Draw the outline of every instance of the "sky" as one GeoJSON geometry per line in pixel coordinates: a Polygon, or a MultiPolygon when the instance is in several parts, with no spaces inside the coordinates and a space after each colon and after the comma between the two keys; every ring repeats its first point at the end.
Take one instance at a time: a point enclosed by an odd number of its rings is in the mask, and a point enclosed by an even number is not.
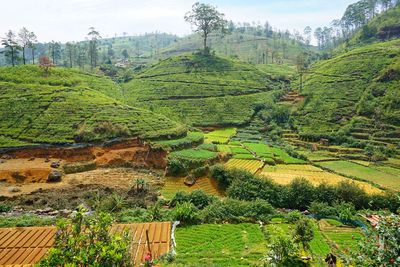
{"type": "MultiPolygon", "coordinates": [[[[188,1],[184,0],[39,0],[16,0],[10,1],[0,0],[0,36],[4,36],[9,29],[17,31],[24,26],[37,34],[39,42],[48,42],[52,40],[64,42],[83,40],[89,31],[89,27],[95,27],[100,33],[103,38],[108,37],[121,36],[124,31],[130,35],[136,35],[154,31],[171,33],[183,36],[191,33],[192,27],[182,19],[185,14],[197,0],[188,1]]],[[[276,29],[302,31],[306,26],[310,26],[314,29],[319,26],[326,26],[334,19],[340,18],[348,5],[358,0],[223,0],[205,0],[200,2],[215,5],[219,11],[225,14],[226,19],[236,22],[259,22],[263,24],[267,21],[276,29]]]]}

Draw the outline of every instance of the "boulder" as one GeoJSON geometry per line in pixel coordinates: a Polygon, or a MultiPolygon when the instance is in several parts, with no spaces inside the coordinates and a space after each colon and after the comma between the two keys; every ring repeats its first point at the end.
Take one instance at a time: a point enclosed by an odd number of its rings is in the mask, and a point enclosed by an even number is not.
{"type": "Polygon", "coordinates": [[[8,188],[8,192],[13,193],[19,192],[22,190],[20,188],[13,186],[9,187],[8,188]]]}
{"type": "Polygon", "coordinates": [[[50,166],[52,167],[50,168],[59,168],[60,167],[60,163],[58,162],[52,162],[50,166]]]}
{"type": "Polygon", "coordinates": [[[55,170],[51,171],[49,175],[48,176],[47,182],[60,182],[62,180],[62,176],[63,176],[61,172],[57,171],[53,171],[55,170]]]}
{"type": "Polygon", "coordinates": [[[191,177],[186,177],[184,183],[185,185],[189,186],[193,186],[196,182],[195,178],[191,177]]]}

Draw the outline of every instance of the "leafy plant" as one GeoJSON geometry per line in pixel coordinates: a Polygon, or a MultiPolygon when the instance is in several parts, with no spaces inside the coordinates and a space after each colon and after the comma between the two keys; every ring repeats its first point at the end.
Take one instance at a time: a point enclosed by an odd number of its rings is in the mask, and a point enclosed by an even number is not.
{"type": "Polygon", "coordinates": [[[58,230],[56,236],[54,247],[49,250],[45,258],[39,262],[39,266],[48,266],[50,267],[57,266],[132,266],[130,255],[130,240],[129,236],[126,232],[121,235],[113,235],[109,232],[112,221],[111,215],[103,213],[89,214],[84,208],[80,207],[70,220],[62,220],[58,221],[57,226],[58,230]]]}

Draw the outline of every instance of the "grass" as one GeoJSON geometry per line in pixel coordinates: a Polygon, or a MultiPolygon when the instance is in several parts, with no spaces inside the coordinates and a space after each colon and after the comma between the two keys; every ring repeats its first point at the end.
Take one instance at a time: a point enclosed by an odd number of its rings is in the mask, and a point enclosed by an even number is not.
{"type": "Polygon", "coordinates": [[[204,139],[205,143],[225,144],[227,144],[232,136],[236,134],[236,128],[225,128],[221,129],[218,129],[205,134],[204,139]]]}
{"type": "Polygon", "coordinates": [[[169,118],[194,126],[209,126],[240,125],[250,120],[257,106],[262,103],[273,103],[274,95],[282,89],[282,81],[272,80],[263,72],[252,65],[231,59],[213,56],[204,56],[197,54],[185,54],[163,60],[140,73],[135,79],[123,85],[124,101],[129,104],[142,107],[167,116],[169,118]]]}
{"type": "Polygon", "coordinates": [[[178,227],[176,231],[177,255],[173,264],[166,266],[228,266],[256,266],[265,253],[265,242],[264,237],[258,225],[254,224],[234,224],[215,225],[206,224],[204,225],[199,225],[183,227],[178,227]]]}
{"type": "Polygon", "coordinates": [[[57,219],[55,218],[43,217],[35,215],[28,215],[6,216],[1,216],[0,214],[0,228],[19,227],[43,226],[53,225],[55,224],[57,219]]]}
{"type": "Polygon", "coordinates": [[[261,175],[270,178],[276,182],[283,185],[288,184],[292,181],[297,178],[303,178],[309,181],[314,185],[318,185],[324,183],[334,185],[339,183],[343,181],[351,181],[358,185],[369,193],[379,193],[382,191],[377,188],[365,182],[358,181],[347,178],[343,176],[325,171],[317,167],[311,165],[305,164],[295,164],[289,165],[279,164],[275,166],[267,166],[262,169],[261,175]]]}
{"type": "Polygon", "coordinates": [[[166,150],[173,150],[180,149],[192,146],[196,144],[202,143],[204,139],[204,137],[203,133],[199,132],[188,132],[186,136],[181,138],[168,140],[161,140],[152,142],[153,147],[161,147],[166,150]]]}
{"type": "Polygon", "coordinates": [[[237,168],[246,170],[254,174],[261,168],[262,168],[264,164],[261,161],[257,160],[236,159],[235,159],[234,157],[234,159],[230,159],[225,165],[226,167],[231,168],[237,168]]]}
{"type": "Polygon", "coordinates": [[[177,192],[181,191],[190,193],[195,190],[202,190],[209,195],[222,196],[221,192],[218,189],[217,183],[212,179],[204,177],[198,178],[193,186],[188,186],[184,184],[185,178],[166,177],[165,184],[161,191],[162,196],[168,199],[172,199],[177,192]]]}
{"type": "MultiPolygon", "coordinates": [[[[356,118],[361,117],[370,125],[361,129],[363,133],[372,138],[362,142],[372,143],[377,136],[385,137],[388,132],[393,131],[398,134],[399,118],[400,111],[398,105],[393,104],[393,99],[398,99],[400,82],[398,78],[399,69],[398,62],[400,56],[399,48],[400,40],[392,41],[367,45],[354,49],[327,60],[323,60],[314,64],[305,78],[304,89],[302,93],[307,98],[304,105],[297,114],[296,118],[301,134],[306,134],[317,137],[330,136],[341,128],[356,131],[354,127],[359,128],[355,123],[356,118]],[[379,107],[385,107],[385,112],[377,114],[379,107]],[[379,115],[379,120],[373,119],[379,115]],[[391,77],[389,73],[394,73],[391,77]]],[[[387,145],[382,142],[378,145],[387,145]]]]}
{"type": "Polygon", "coordinates": [[[184,134],[186,130],[184,126],[167,118],[142,109],[126,105],[106,95],[118,95],[118,89],[110,79],[82,73],[72,70],[58,68],[52,69],[49,77],[44,77],[40,68],[36,66],[19,66],[14,68],[6,67],[0,68],[0,90],[2,94],[0,101],[0,113],[2,117],[0,124],[0,143],[2,147],[18,146],[36,143],[74,143],[80,129],[93,133],[85,138],[86,141],[99,141],[112,139],[118,137],[130,137],[137,136],[150,139],[154,138],[171,137],[184,134]],[[108,124],[107,134],[100,136],[94,133],[101,124],[108,124]],[[113,133],[113,128],[125,129],[120,133],[113,133]]]}
{"type": "Polygon", "coordinates": [[[400,190],[400,176],[398,170],[392,169],[390,170],[395,170],[391,173],[388,171],[384,172],[385,169],[380,169],[380,170],[370,167],[363,166],[358,164],[346,161],[332,161],[328,162],[322,162],[318,163],[323,167],[346,176],[350,176],[369,181],[382,186],[383,187],[395,190],[400,190]]]}
{"type": "Polygon", "coordinates": [[[277,147],[272,147],[262,143],[244,143],[243,145],[248,149],[257,155],[258,157],[266,160],[271,159],[278,163],[293,164],[302,164],[306,162],[302,160],[292,157],[283,150],[277,147]]]}
{"type": "Polygon", "coordinates": [[[201,149],[184,149],[186,150],[175,151],[171,153],[170,153],[168,157],[173,158],[189,159],[200,160],[208,160],[215,159],[218,155],[218,153],[207,150],[201,149]]]}

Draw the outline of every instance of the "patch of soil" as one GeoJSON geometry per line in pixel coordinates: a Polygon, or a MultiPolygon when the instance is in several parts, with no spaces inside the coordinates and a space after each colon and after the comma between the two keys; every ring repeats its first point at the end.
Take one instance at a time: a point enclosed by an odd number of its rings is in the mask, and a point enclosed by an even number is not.
{"type": "Polygon", "coordinates": [[[142,170],[135,170],[131,168],[101,168],[83,173],[68,174],[64,176],[61,182],[55,183],[32,183],[16,184],[20,192],[9,192],[9,188],[16,185],[12,183],[0,183],[0,196],[7,197],[29,194],[36,191],[39,191],[72,187],[82,185],[97,185],[128,190],[136,179],[141,178],[145,180],[150,186],[155,187],[162,185],[161,174],[156,171],[142,170]]]}
{"type": "Polygon", "coordinates": [[[0,164],[0,181],[10,183],[46,183],[48,176],[52,169],[50,166],[51,164],[50,162],[46,162],[46,159],[33,159],[12,159],[6,160],[0,164]]]}
{"type": "Polygon", "coordinates": [[[43,184],[22,184],[17,187],[22,191],[15,193],[11,193],[6,190],[11,185],[0,184],[0,202],[5,202],[13,206],[17,206],[25,210],[31,210],[47,208],[51,208],[56,210],[67,209],[75,209],[78,205],[83,204],[93,208],[101,203],[101,205],[109,205],[110,198],[114,195],[124,198],[125,204],[131,207],[137,206],[144,207],[154,203],[157,199],[158,194],[156,190],[162,183],[161,178],[154,172],[143,172],[125,168],[119,168],[117,169],[99,169],[83,173],[66,175],[62,182],[51,184],[47,183],[43,184]],[[146,191],[138,193],[131,189],[132,185],[137,178],[144,179],[148,186],[146,191]]]}

